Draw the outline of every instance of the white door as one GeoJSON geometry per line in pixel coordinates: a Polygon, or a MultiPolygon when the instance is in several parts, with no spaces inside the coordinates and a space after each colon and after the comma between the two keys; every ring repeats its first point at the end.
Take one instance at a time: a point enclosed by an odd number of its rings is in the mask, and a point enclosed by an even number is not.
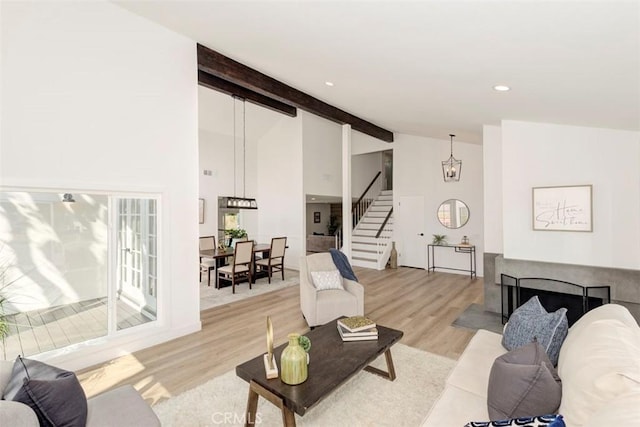
{"type": "Polygon", "coordinates": [[[425,223],[424,204],[425,206],[424,196],[401,196],[399,201],[398,213],[396,223],[400,242],[399,257],[399,264],[404,266],[420,268],[426,269],[426,250],[425,223]]]}

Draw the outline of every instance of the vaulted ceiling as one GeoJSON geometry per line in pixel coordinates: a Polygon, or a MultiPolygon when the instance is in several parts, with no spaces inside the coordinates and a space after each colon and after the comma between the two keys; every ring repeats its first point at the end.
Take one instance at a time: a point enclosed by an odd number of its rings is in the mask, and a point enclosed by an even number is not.
{"type": "Polygon", "coordinates": [[[640,2],[634,1],[346,1],[164,1],[116,1],[123,7],[169,28],[221,53],[339,108],[395,132],[446,139],[449,133],[456,133],[460,141],[481,142],[482,124],[498,124],[505,119],[634,130],[640,130],[640,2]],[[498,84],[510,85],[511,91],[498,93],[491,88],[498,84]]]}

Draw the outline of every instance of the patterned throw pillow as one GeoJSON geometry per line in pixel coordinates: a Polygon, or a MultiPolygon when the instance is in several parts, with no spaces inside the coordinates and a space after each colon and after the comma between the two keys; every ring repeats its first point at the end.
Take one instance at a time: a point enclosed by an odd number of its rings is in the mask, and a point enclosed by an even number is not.
{"type": "Polygon", "coordinates": [[[476,422],[469,422],[463,427],[516,427],[514,426],[523,427],[566,427],[562,415],[545,415],[543,416],[529,417],[498,421],[476,422]]]}
{"type": "Polygon", "coordinates": [[[516,309],[512,314],[505,328],[503,335],[502,344],[507,350],[511,350],[531,342],[535,339],[542,345],[554,366],[557,365],[561,346],[568,333],[568,321],[566,316],[567,308],[561,308],[552,313],[548,313],[541,304],[537,296],[534,296],[528,301],[516,309]]]}
{"type": "Polygon", "coordinates": [[[311,275],[313,283],[317,290],[344,290],[342,282],[342,278],[338,270],[331,270],[329,271],[312,271],[311,275]]]}

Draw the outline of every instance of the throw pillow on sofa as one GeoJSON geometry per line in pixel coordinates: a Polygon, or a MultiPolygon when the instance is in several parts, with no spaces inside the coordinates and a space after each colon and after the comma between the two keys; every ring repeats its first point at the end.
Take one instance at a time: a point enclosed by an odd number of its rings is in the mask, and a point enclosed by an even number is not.
{"type": "Polygon", "coordinates": [[[549,314],[541,304],[537,296],[534,296],[525,303],[516,309],[512,314],[504,330],[502,344],[507,350],[511,350],[531,342],[535,339],[542,345],[553,365],[557,366],[560,350],[563,342],[567,335],[568,329],[568,321],[566,315],[566,308],[561,308],[549,314]]]}
{"type": "Polygon", "coordinates": [[[87,417],[87,402],[85,394],[75,374],[46,364],[39,361],[18,357],[14,364],[10,379],[3,393],[3,398],[23,403],[29,406],[36,413],[41,427],[66,427],[85,426],[87,417]]]}
{"type": "Polygon", "coordinates": [[[503,420],[520,417],[530,417],[536,414],[551,414],[556,413],[561,401],[562,393],[562,386],[559,378],[545,351],[540,344],[534,341],[509,352],[497,358],[492,367],[489,376],[487,398],[488,411],[490,420],[503,420]]]}
{"type": "Polygon", "coordinates": [[[514,418],[509,420],[491,421],[473,421],[464,425],[464,427],[517,427],[515,426],[524,427],[566,427],[561,415],[539,415],[541,416],[534,417],[514,418]]]}
{"type": "Polygon", "coordinates": [[[549,415],[530,417],[524,417],[513,419],[496,421],[476,422],[469,422],[463,427],[517,427],[515,426],[524,427],[566,427],[566,426],[561,415],[551,414],[553,415],[549,415]]]}

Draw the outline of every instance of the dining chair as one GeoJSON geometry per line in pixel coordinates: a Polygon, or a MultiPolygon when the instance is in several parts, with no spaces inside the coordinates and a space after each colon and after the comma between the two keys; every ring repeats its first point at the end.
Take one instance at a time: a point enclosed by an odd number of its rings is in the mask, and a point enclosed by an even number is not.
{"type": "Polygon", "coordinates": [[[229,265],[217,268],[218,284],[221,279],[230,280],[232,284],[232,293],[235,293],[235,288],[236,282],[243,278],[248,278],[250,290],[252,283],[252,275],[253,247],[253,241],[241,241],[235,243],[233,262],[229,265]]]}
{"type": "Polygon", "coordinates": [[[269,256],[265,258],[256,261],[256,267],[264,271],[265,269],[268,273],[268,283],[271,283],[271,278],[274,271],[281,271],[282,275],[282,280],[284,280],[284,260],[287,237],[279,237],[277,238],[272,238],[269,256]]]}
{"type": "MultiPolygon", "coordinates": [[[[200,255],[200,283],[202,280],[202,275],[205,271],[207,274],[207,280],[208,286],[210,286],[211,270],[216,270],[216,260],[211,258],[204,258],[200,255]]],[[[204,236],[199,238],[199,250],[215,250],[216,247],[215,242],[215,236],[204,236]]]]}

